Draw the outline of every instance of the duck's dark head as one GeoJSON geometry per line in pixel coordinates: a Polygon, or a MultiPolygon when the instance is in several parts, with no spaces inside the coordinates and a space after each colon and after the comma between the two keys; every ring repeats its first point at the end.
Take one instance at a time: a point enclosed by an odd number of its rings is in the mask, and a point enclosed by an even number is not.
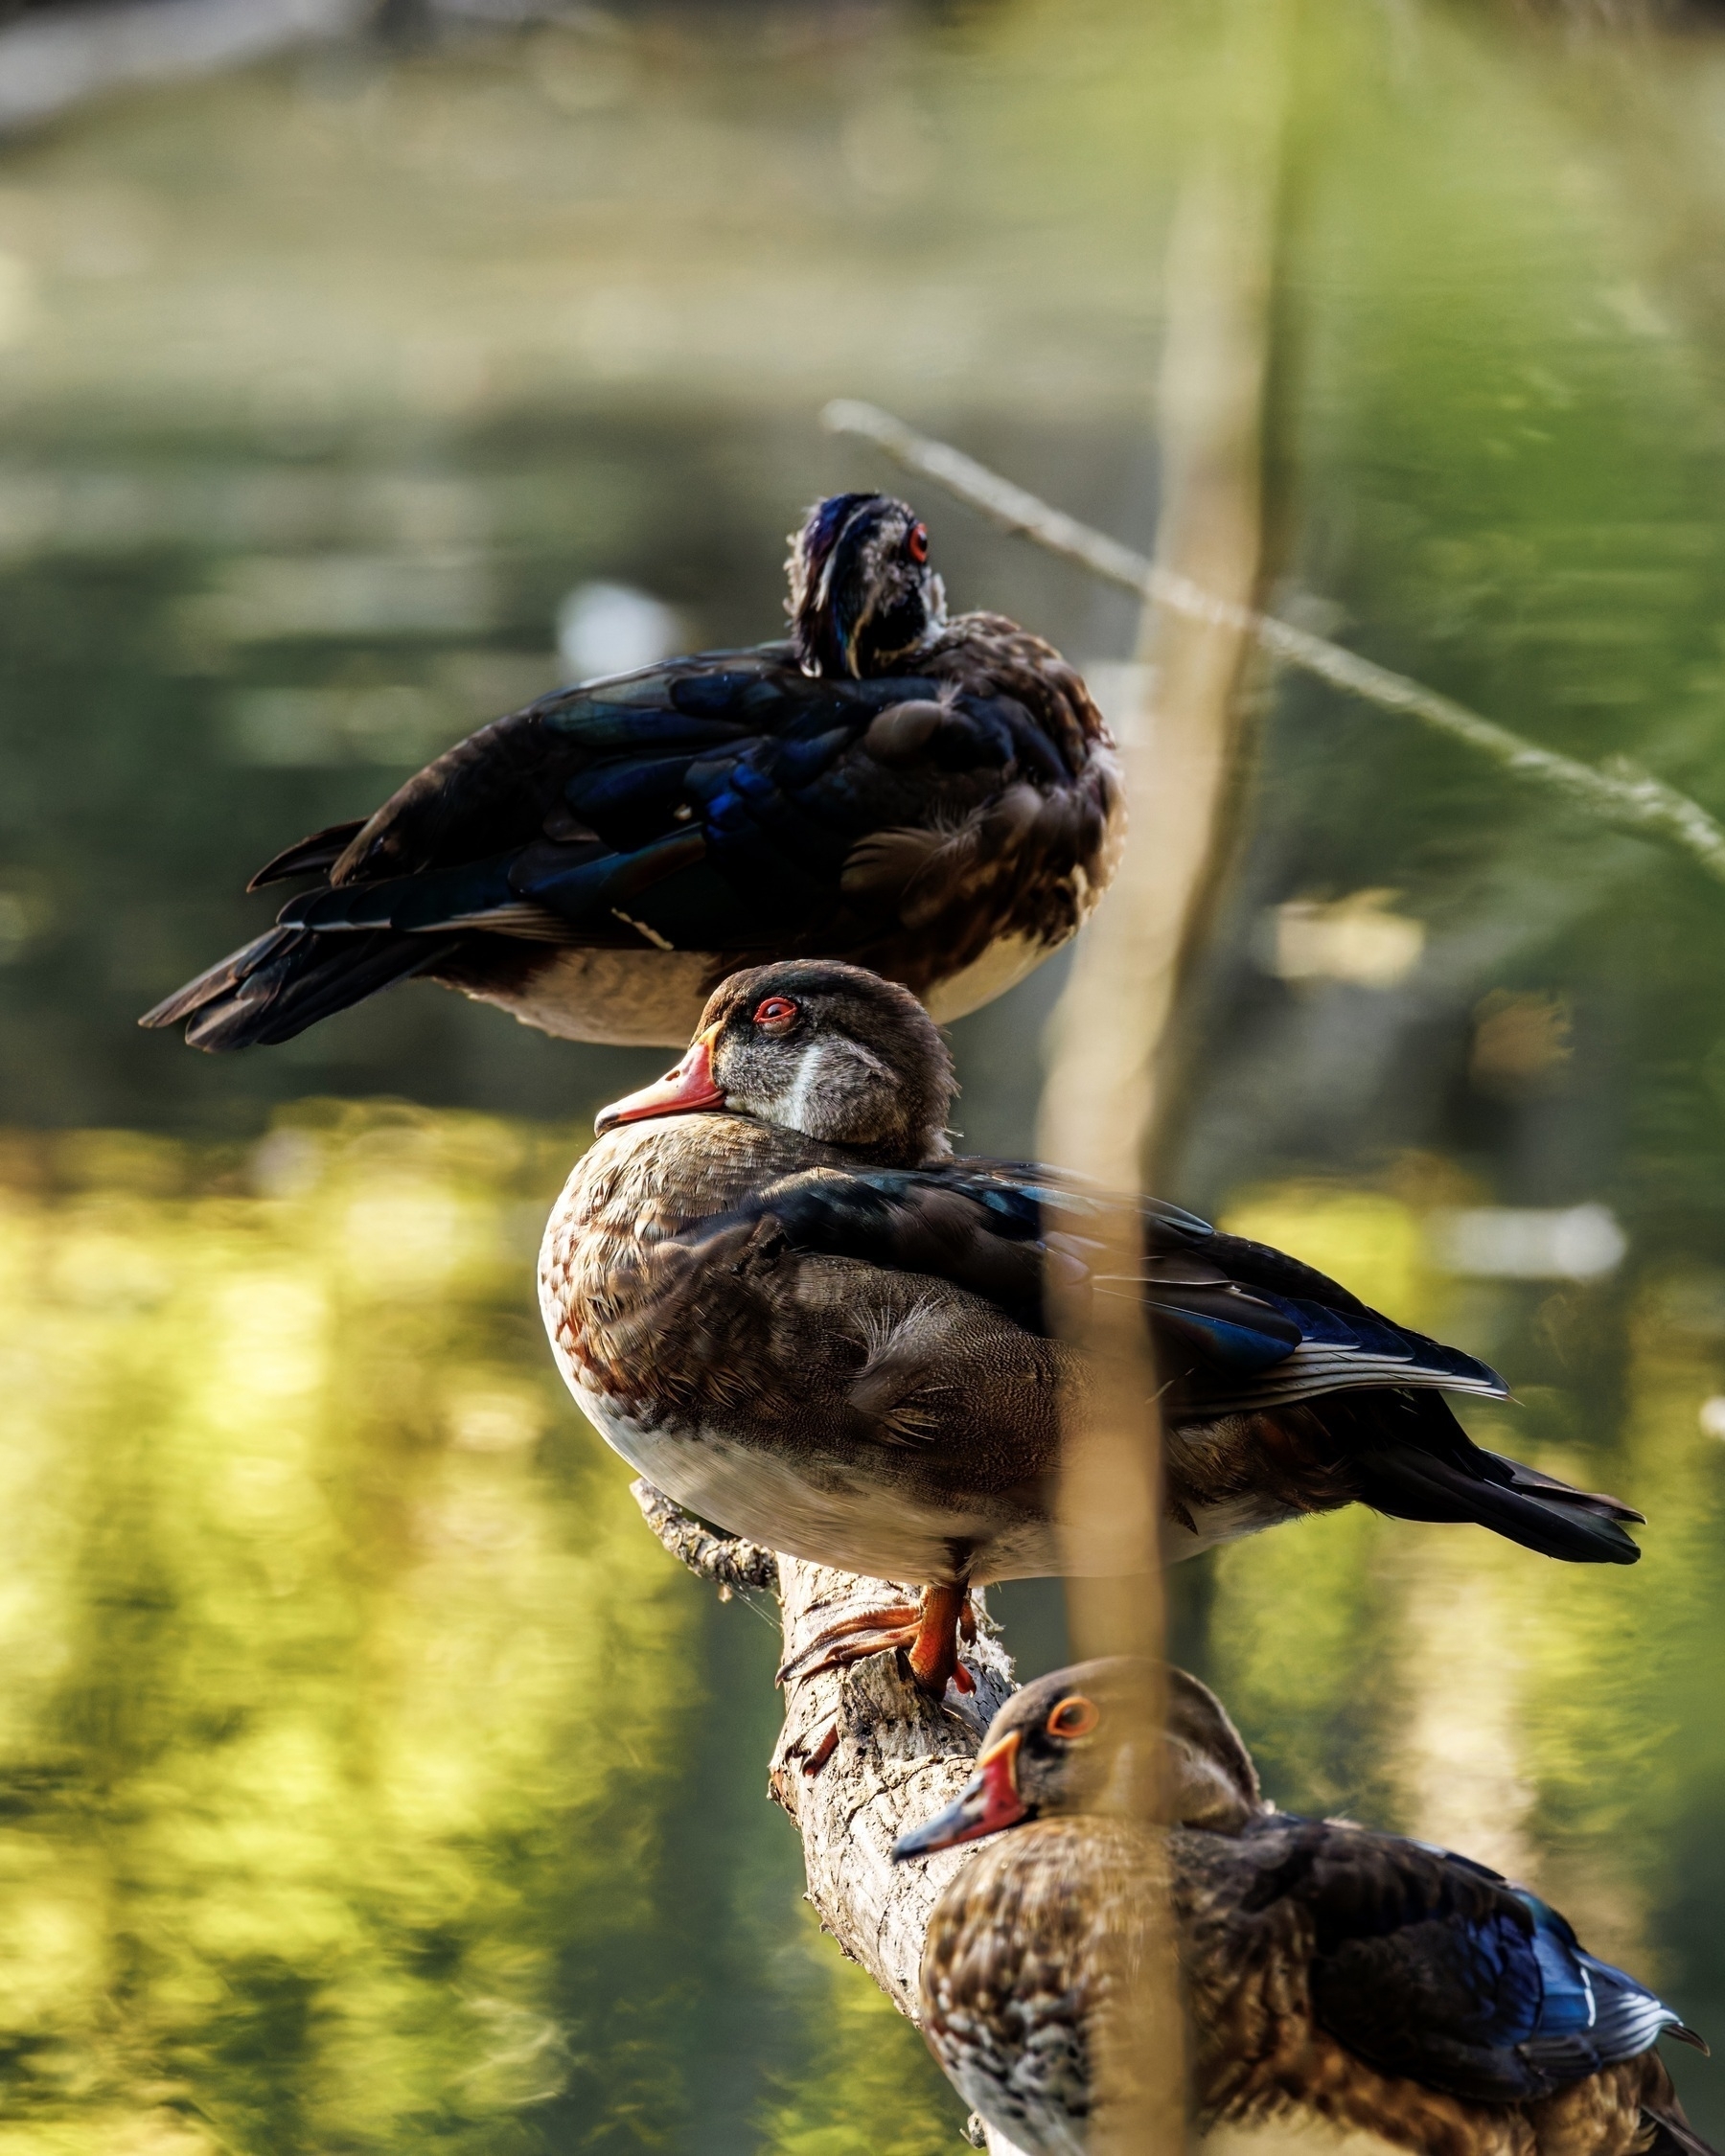
{"type": "Polygon", "coordinates": [[[933,1021],[909,992],[862,969],[835,962],[808,960],[770,964],[729,975],[709,998],[692,1045],[678,1066],[658,1082],[602,1111],[596,1124],[601,1133],[622,1123],[702,1111],[726,1111],[858,1152],[872,1161],[911,1166],[950,1152],[944,1128],[955,1089],[950,1054],[933,1021]]]}
{"type": "Polygon", "coordinates": [[[905,501],[876,493],[843,493],[814,505],[799,531],[792,535],[787,569],[792,639],[799,663],[808,674],[861,677],[899,672],[944,623],[946,607],[943,582],[931,566],[928,529],[905,501]]]}
{"type": "MultiPolygon", "coordinates": [[[[899,1840],[892,1854],[901,1860],[981,1838],[1034,1819],[1098,1813],[1143,1818],[1152,1796],[1146,1732],[1149,1665],[1124,1658],[1107,1658],[1058,1670],[1024,1686],[997,1714],[987,1733],[975,1776],[952,1805],[899,1840]]],[[[1225,1833],[1237,1832],[1263,1807],[1256,1774],[1244,1743],[1213,1693],[1184,1671],[1169,1667],[1166,1734],[1169,1817],[1177,1824],[1225,1833]]]]}

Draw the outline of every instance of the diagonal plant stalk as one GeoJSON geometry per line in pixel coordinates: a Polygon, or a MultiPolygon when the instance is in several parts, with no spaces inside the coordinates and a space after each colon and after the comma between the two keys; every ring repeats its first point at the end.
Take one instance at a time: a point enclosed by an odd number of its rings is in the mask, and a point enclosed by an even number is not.
{"type": "Polygon", "coordinates": [[[1517,777],[1542,786],[1614,827],[1682,850],[1714,879],[1725,883],[1725,830],[1699,803],[1622,757],[1598,768],[1539,745],[1454,700],[1316,634],[1224,597],[1082,523],[947,444],[919,433],[881,408],[856,400],[835,400],[822,412],[823,423],[831,432],[870,440],[907,469],[934,481],[1008,530],[1187,620],[1249,637],[1270,655],[1383,710],[1413,718],[1485,755],[1517,777]]]}

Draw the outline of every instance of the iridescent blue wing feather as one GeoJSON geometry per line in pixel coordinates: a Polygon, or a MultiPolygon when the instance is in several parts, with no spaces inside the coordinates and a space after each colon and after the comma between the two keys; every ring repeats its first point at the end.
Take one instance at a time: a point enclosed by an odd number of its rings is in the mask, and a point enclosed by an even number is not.
{"type": "MultiPolygon", "coordinates": [[[[901,809],[902,781],[872,757],[853,754],[877,716],[898,704],[937,695],[937,684],[918,678],[830,681],[806,676],[771,646],[557,693],[459,745],[402,789],[330,864],[310,846],[283,859],[283,869],[332,866],[330,885],[288,903],[283,924],[329,932],[392,927],[410,934],[464,926],[546,941],[635,941],[643,931],[676,948],[691,932],[724,947],[783,942],[788,905],[806,932],[842,904],[841,875],[858,841],[901,809]]],[[[972,723],[958,701],[945,729],[958,761],[1010,760],[1015,737],[999,722],[972,723]]]]}
{"type": "Polygon", "coordinates": [[[1585,1953],[1566,1921],[1547,1904],[1469,1860],[1397,1838],[1316,1823],[1303,1830],[1291,1855],[1266,1882],[1269,1892],[1298,1900],[1309,1914],[1314,1939],[1311,1983],[1316,2018],[1338,2041],[1377,2068],[1472,2101],[1519,2101],[1546,2095],[1648,2050],[1666,2029],[1688,2035],[1676,2014],[1636,1980],[1585,1953]]]}

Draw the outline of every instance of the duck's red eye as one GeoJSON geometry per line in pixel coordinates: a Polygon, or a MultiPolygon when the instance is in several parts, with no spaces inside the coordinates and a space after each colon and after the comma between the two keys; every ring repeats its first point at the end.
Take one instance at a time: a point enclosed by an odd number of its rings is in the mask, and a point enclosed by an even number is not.
{"type": "Polygon", "coordinates": [[[912,561],[919,565],[927,562],[929,556],[929,537],[926,525],[918,521],[911,529],[906,542],[908,551],[912,561]]]}
{"type": "Polygon", "coordinates": [[[763,999],[753,1014],[753,1024],[770,1032],[781,1033],[787,1031],[799,1014],[799,1005],[790,998],[775,996],[763,999]]]}
{"type": "Polygon", "coordinates": [[[1090,1733],[1096,1726],[1100,1718],[1100,1711],[1093,1702],[1080,1695],[1070,1695],[1056,1706],[1049,1714],[1046,1726],[1048,1732],[1064,1739],[1074,1739],[1090,1733]]]}

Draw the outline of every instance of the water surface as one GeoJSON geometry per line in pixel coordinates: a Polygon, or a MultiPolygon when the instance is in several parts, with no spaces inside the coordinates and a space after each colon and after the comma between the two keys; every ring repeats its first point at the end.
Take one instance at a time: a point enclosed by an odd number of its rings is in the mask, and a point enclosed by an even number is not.
{"type": "MultiPolygon", "coordinates": [[[[903,2026],[801,1907],[797,1845],[763,1792],[776,1715],[769,1613],[715,1599],[665,1559],[550,1369],[530,1291],[538,1229],[593,1113],[660,1060],[549,1043],[431,988],[408,988],[275,1052],[213,1062],[132,1026],[135,1012],[268,918],[244,877],[301,830],[369,808],[432,748],[560,677],[552,624],[573,586],[620,579],[678,610],[691,642],[770,633],[784,531],[815,493],[888,474],[815,428],[826,396],[875,394],[1137,544],[1154,532],[1153,387],[1169,206],[1208,130],[1227,136],[1209,16],[1049,0],[945,15],[725,14],[337,51],[107,103],[1,151],[0,1111],[0,2153],[656,2149],[912,2156],[954,2146],[960,2110],[903,2026]]],[[[1265,680],[1236,862],[1188,1009],[1166,1194],[1290,1248],[1505,1368],[1517,1403],[1468,1416],[1482,1439],[1646,1510],[1637,1570],[1563,1570],[1480,1534],[1340,1515],[1184,1567],[1175,1592],[1179,1650],[1223,1690],[1280,1799],[1445,1839],[1536,1884],[1713,2034],[1725,2038],[1725,1727],[1717,1709],[1725,1393],[1725,894],[1681,859],[1599,830],[1456,749],[1308,684],[1265,680]],[[1552,1214],[1608,1214],[1622,1255],[1592,1274],[1492,1275],[1493,1209],[1552,1214]]],[[[1575,756],[1629,755],[1725,813],[1720,611],[1724,387],[1709,260],[1725,206],[1713,118],[1725,62],[1705,37],[1572,38],[1466,11],[1236,9],[1282,113],[1267,496],[1275,603],[1575,756]]],[[[1120,599],[926,497],[954,602],[1005,608],[1091,663],[1127,656],[1135,624],[1120,599]]],[[[967,1144],[1030,1146],[1049,975],[956,1030],[967,1144]]],[[[1060,1655],[1056,1591],[1026,1586],[999,1598],[1027,1670],[1060,1655]]],[[[1725,2133],[1717,2071],[1676,2061],[1698,2122],[1725,2133]]]]}

